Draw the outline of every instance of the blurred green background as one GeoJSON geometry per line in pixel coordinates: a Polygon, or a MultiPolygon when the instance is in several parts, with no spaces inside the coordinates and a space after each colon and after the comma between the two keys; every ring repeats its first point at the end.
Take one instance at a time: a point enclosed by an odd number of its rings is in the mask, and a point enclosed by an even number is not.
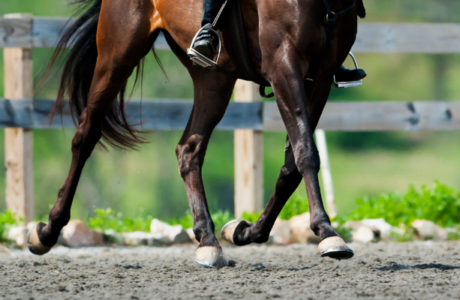
{"type": "MultiPolygon", "coordinates": [[[[338,210],[340,216],[350,212],[355,206],[355,199],[366,195],[374,196],[391,191],[405,191],[410,184],[428,184],[436,179],[460,190],[460,132],[328,132],[327,136],[338,210]]],[[[188,208],[184,186],[178,172],[174,149],[181,135],[181,131],[158,131],[148,137],[151,143],[143,146],[136,152],[125,152],[112,149],[108,151],[95,151],[86,166],[77,192],[72,211],[72,218],[83,218],[91,215],[96,207],[110,207],[129,216],[148,214],[163,219],[182,216],[188,208]]],[[[390,100],[399,101],[422,100],[460,100],[460,55],[358,54],[359,64],[369,73],[362,87],[346,90],[333,90],[329,101],[369,101],[390,100]]],[[[43,217],[47,215],[67,174],[71,159],[70,144],[75,130],[34,130],[34,159],[35,209],[37,217],[43,217]]],[[[460,1],[448,0],[364,0],[368,17],[360,22],[460,22],[460,1]]],[[[233,163],[233,132],[215,131],[209,147],[204,166],[203,174],[210,210],[226,209],[233,211],[234,182],[233,163]]],[[[151,54],[147,56],[143,88],[135,90],[133,98],[159,98],[192,99],[192,83],[185,69],[171,52],[157,51],[167,71],[169,81],[162,73],[151,54]]],[[[264,197],[265,203],[273,191],[279,169],[283,164],[285,133],[268,133],[264,133],[264,197]]],[[[62,0],[1,0],[0,5],[0,14],[21,12],[42,16],[71,16],[74,8],[62,0]]],[[[36,84],[52,53],[51,49],[34,49],[34,76],[36,84]]],[[[4,135],[0,129],[0,210],[5,209],[4,135]]],[[[34,96],[51,98],[56,96],[57,80],[53,80],[34,96]]],[[[3,95],[3,70],[0,74],[0,95],[3,95]]],[[[305,189],[303,183],[296,192],[304,197],[305,189]]],[[[0,70],[4,62],[0,59],[0,70]]]]}

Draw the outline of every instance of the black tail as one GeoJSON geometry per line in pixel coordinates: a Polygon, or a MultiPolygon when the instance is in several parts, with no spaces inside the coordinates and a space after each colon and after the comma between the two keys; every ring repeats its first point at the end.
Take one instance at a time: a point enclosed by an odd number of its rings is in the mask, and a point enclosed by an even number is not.
{"type": "MultiPolygon", "coordinates": [[[[84,120],[79,120],[80,116],[87,105],[88,96],[96,64],[97,57],[96,34],[102,0],[77,0],[72,3],[80,5],[76,14],[79,15],[78,19],[62,34],[47,70],[48,72],[54,63],[64,57],[64,50],[71,45],[72,47],[65,60],[61,81],[56,102],[50,116],[52,119],[58,109],[62,113],[65,97],[69,96],[69,107],[75,124],[84,120]]],[[[103,123],[102,130],[102,139],[108,144],[118,148],[135,148],[137,143],[145,143],[144,139],[138,136],[142,132],[132,127],[137,124],[130,125],[126,119],[125,110],[125,99],[126,83],[119,93],[118,98],[110,109],[103,123]]],[[[137,68],[136,77],[136,83],[142,69],[143,63],[142,60],[137,68]]]]}

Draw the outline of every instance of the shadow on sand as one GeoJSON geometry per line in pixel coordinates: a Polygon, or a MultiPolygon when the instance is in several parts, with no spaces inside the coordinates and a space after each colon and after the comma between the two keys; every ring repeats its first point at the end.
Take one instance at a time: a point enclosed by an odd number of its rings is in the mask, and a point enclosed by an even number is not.
{"type": "Polygon", "coordinates": [[[421,270],[430,269],[445,270],[460,269],[460,266],[456,266],[440,264],[433,263],[425,264],[421,264],[410,266],[403,265],[395,263],[394,263],[389,266],[382,267],[376,268],[374,269],[381,271],[397,271],[411,269],[419,269],[421,270]]]}

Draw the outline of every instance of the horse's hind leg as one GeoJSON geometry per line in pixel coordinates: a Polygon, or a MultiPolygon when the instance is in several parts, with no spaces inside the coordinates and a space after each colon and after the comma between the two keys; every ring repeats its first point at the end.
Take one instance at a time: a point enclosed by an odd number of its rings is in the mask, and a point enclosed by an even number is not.
{"type": "Polygon", "coordinates": [[[94,72],[92,80],[86,108],[79,118],[79,125],[72,142],[72,161],[68,176],[59,191],[57,200],[49,215],[48,224],[39,223],[28,233],[28,242],[29,248],[32,253],[41,255],[49,251],[52,246],[56,243],[61,230],[69,221],[72,202],[83,167],[101,136],[102,127],[105,121],[106,115],[117,95],[140,60],[148,51],[151,46],[151,33],[149,15],[133,5],[131,1],[116,0],[102,3],[109,3],[106,8],[103,4],[97,34],[98,56],[94,72]],[[130,14],[124,14],[125,11],[130,11],[130,14]]]}
{"type": "Polygon", "coordinates": [[[194,84],[194,93],[195,101],[192,113],[183,135],[176,149],[176,153],[179,165],[179,171],[184,181],[187,195],[194,223],[193,229],[199,246],[196,252],[196,262],[209,267],[220,267],[228,264],[223,257],[222,250],[214,233],[215,227],[210,215],[206,199],[201,173],[208,142],[215,127],[220,121],[224,114],[231,96],[235,81],[222,74],[215,72],[207,74],[196,74],[192,73],[194,84]]]}

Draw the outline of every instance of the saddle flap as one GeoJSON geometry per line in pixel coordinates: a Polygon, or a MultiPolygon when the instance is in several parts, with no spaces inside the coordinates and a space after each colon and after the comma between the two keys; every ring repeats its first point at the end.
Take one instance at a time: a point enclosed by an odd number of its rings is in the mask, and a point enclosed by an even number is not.
{"type": "Polygon", "coordinates": [[[247,38],[245,32],[243,19],[241,9],[240,0],[233,0],[228,3],[229,7],[228,8],[226,25],[228,34],[230,41],[230,47],[235,65],[239,71],[244,77],[244,79],[252,81],[263,86],[271,86],[266,79],[257,72],[253,65],[251,60],[247,43],[247,38]]]}

